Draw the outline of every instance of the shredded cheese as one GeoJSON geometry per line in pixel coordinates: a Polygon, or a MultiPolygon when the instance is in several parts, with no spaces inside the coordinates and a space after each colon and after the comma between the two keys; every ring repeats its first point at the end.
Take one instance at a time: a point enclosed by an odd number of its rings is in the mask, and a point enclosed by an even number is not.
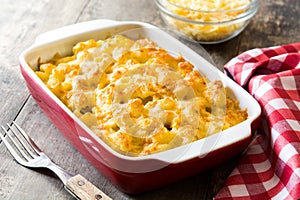
{"type": "Polygon", "coordinates": [[[250,3],[250,0],[168,0],[164,5],[167,9],[176,15],[180,16],[192,21],[200,22],[217,23],[221,24],[199,24],[191,22],[188,22],[168,16],[166,16],[166,21],[173,26],[181,32],[185,34],[191,38],[200,41],[215,41],[222,40],[233,35],[233,34],[242,29],[246,22],[230,23],[226,24],[222,24],[222,22],[227,22],[235,19],[242,13],[247,10],[242,8],[245,7],[250,3]]]}

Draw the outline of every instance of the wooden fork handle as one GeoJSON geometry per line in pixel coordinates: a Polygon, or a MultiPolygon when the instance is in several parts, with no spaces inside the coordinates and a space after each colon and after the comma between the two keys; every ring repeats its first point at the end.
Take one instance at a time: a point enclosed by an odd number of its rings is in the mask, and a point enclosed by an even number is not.
{"type": "Polygon", "coordinates": [[[66,189],[67,189],[71,192],[72,192],[75,197],[81,200],[113,200],[98,188],[82,176],[79,174],[78,174],[69,179],[65,185],[66,189]]]}

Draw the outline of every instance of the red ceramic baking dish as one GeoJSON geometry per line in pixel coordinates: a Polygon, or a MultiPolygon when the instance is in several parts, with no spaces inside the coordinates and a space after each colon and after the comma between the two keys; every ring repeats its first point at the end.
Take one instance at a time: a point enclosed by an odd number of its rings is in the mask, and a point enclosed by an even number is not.
{"type": "Polygon", "coordinates": [[[182,43],[157,27],[146,23],[127,21],[95,20],[67,26],[45,33],[37,37],[33,45],[24,51],[20,56],[20,68],[29,90],[36,101],[41,108],[61,132],[70,142],[102,174],[124,192],[133,194],[148,191],[196,174],[220,164],[230,158],[243,152],[249,143],[257,127],[261,110],[259,105],[251,95],[199,55],[182,43]],[[103,39],[116,34],[121,34],[133,39],[137,39],[143,37],[147,37],[157,43],[157,45],[171,52],[178,52],[187,60],[191,62],[195,67],[200,66],[199,71],[211,80],[217,79],[222,81],[225,86],[229,88],[233,96],[239,100],[241,108],[247,108],[248,115],[248,119],[228,129],[189,144],[165,151],[149,155],[136,157],[126,156],[115,151],[98,137],[63,104],[47,87],[34,72],[37,68],[37,64],[49,60],[57,53],[63,56],[69,55],[74,44],[78,42],[90,39],[103,39]]]}

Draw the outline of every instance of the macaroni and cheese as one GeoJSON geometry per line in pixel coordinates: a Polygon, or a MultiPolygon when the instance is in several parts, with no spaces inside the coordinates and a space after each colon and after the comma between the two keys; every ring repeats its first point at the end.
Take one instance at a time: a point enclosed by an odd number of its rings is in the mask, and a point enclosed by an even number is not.
{"type": "Polygon", "coordinates": [[[191,38],[196,40],[205,42],[222,40],[232,35],[243,27],[246,23],[246,21],[242,20],[236,22],[232,22],[242,16],[239,16],[248,10],[245,8],[250,2],[250,0],[203,0],[199,1],[191,0],[164,0],[164,5],[167,10],[173,13],[173,16],[164,16],[167,22],[178,30],[191,38]]]}
{"type": "Polygon", "coordinates": [[[190,143],[235,125],[247,119],[247,110],[239,108],[239,102],[228,97],[226,88],[224,89],[221,81],[211,82],[197,71],[191,63],[187,61],[181,56],[174,56],[165,50],[159,47],[152,41],[146,38],[135,41],[121,35],[117,35],[108,39],[96,41],[92,40],[77,43],[74,47],[72,55],[63,57],[56,55],[48,62],[40,64],[36,73],[57,97],[65,104],[92,130],[105,142],[117,151],[126,155],[135,156],[147,155],[190,143]]]}

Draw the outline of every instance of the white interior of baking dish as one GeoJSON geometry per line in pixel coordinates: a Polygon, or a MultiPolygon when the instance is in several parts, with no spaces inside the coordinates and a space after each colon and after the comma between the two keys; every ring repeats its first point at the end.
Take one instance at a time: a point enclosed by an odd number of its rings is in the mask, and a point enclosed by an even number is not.
{"type": "Polygon", "coordinates": [[[183,162],[197,157],[200,159],[209,153],[235,143],[251,136],[251,124],[260,114],[260,107],[253,97],[206,60],[179,41],[160,29],[152,25],[140,22],[123,22],[108,20],[96,20],[72,25],[60,28],[43,34],[37,37],[35,43],[21,54],[20,59],[20,63],[28,74],[35,80],[37,84],[41,84],[49,95],[52,98],[82,127],[98,142],[110,151],[115,157],[115,159],[105,158],[101,157],[100,151],[90,140],[83,136],[81,139],[89,152],[97,159],[115,169],[127,172],[141,173],[156,170],[165,166],[171,163],[174,164],[183,162]],[[240,102],[240,107],[248,109],[248,119],[245,121],[231,128],[195,142],[166,151],[150,155],[138,157],[131,157],[120,154],[112,149],[99,138],[74,115],[42,82],[36,75],[33,70],[37,69],[38,58],[40,62],[44,62],[50,59],[57,53],[63,56],[71,54],[71,50],[74,44],[78,42],[87,40],[92,38],[97,40],[108,38],[106,37],[119,33],[133,39],[137,39],[147,37],[156,42],[159,46],[172,52],[178,52],[195,66],[200,66],[199,71],[206,76],[212,81],[218,79],[222,81],[225,86],[230,88],[233,94],[240,102]]]}

